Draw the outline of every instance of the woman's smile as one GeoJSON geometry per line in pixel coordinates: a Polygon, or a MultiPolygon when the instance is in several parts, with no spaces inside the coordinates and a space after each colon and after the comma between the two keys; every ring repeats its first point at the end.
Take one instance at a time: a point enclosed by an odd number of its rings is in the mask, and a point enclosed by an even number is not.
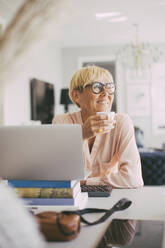
{"type": "Polygon", "coordinates": [[[104,104],[102,105],[107,104],[108,104],[108,100],[98,100],[97,103],[100,104],[104,104]]]}

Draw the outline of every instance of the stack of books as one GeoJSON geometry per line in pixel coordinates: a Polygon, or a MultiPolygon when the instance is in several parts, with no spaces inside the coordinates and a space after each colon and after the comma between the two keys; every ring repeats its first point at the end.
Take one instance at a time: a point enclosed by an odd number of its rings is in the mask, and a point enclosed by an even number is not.
{"type": "Polygon", "coordinates": [[[35,206],[50,206],[57,207],[56,209],[58,210],[69,209],[79,209],[84,208],[87,202],[88,197],[88,193],[82,193],[81,191],[80,182],[76,180],[66,181],[55,181],[33,180],[8,180],[8,184],[13,187],[16,192],[18,195],[20,197],[25,201],[26,205],[35,206]]]}

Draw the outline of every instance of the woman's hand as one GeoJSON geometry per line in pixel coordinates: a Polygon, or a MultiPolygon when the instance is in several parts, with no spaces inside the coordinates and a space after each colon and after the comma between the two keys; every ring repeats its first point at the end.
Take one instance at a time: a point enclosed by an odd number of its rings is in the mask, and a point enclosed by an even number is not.
{"type": "Polygon", "coordinates": [[[81,180],[80,183],[80,185],[86,185],[86,180],[81,180]]]}
{"type": "Polygon", "coordinates": [[[108,132],[112,129],[113,129],[116,122],[116,118],[112,119],[109,120],[107,115],[99,114],[101,115],[95,115],[88,117],[88,118],[84,123],[82,127],[83,139],[88,139],[93,137],[100,133],[104,133],[108,132]]]}

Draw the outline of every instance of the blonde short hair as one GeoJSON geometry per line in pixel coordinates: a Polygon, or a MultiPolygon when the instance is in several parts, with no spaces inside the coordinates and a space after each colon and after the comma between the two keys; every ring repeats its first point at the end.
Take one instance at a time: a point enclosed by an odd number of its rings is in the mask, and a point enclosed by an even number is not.
{"type": "Polygon", "coordinates": [[[69,94],[70,97],[73,102],[77,105],[72,98],[72,92],[73,90],[82,88],[82,89],[88,84],[91,82],[98,81],[106,80],[109,81],[113,81],[113,78],[110,72],[107,70],[103,68],[96,66],[86,66],[88,67],[84,67],[76,72],[73,76],[70,83],[69,94]]]}

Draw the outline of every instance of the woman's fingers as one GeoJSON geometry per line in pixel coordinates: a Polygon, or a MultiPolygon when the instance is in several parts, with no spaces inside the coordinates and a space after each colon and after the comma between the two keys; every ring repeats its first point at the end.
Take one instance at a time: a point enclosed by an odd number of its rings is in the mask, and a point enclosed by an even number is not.
{"type": "Polygon", "coordinates": [[[96,132],[98,131],[96,130],[100,130],[97,132],[105,132],[109,131],[115,127],[116,121],[117,120],[100,120],[96,121],[94,125],[95,127],[96,132]]]}

